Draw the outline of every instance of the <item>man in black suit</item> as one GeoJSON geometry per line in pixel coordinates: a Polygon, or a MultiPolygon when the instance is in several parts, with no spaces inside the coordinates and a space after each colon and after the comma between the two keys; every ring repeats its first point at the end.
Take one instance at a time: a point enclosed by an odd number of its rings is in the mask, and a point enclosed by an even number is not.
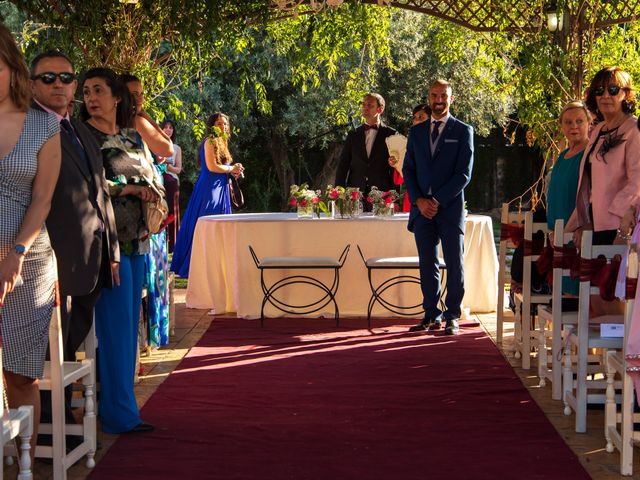
{"type": "MultiPolygon", "coordinates": [[[[48,51],[37,56],[31,63],[31,83],[34,108],[50,112],[57,117],[61,125],[62,164],[46,225],[57,260],[58,276],[61,299],[61,313],[64,355],[65,361],[75,361],[75,353],[92,327],[94,307],[103,287],[110,288],[114,282],[118,283],[119,248],[114,215],[105,178],[101,150],[94,137],[83,123],[70,117],[68,113],[68,105],[73,99],[78,84],[71,60],[60,51],[48,51]]],[[[49,403],[43,402],[43,410],[49,403]]]]}
{"type": "Polygon", "coordinates": [[[383,124],[380,119],[385,107],[385,102],[382,96],[376,93],[369,93],[363,97],[361,108],[365,123],[348,134],[341,155],[334,184],[346,187],[359,187],[361,192],[366,196],[373,185],[384,191],[394,189],[393,176],[393,168],[389,164],[389,154],[385,140],[389,136],[396,134],[396,130],[383,124]]]}

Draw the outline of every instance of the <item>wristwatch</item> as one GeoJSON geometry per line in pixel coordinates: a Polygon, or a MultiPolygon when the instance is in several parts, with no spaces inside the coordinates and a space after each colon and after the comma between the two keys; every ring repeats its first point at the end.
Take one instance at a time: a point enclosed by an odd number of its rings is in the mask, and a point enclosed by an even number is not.
{"type": "Polygon", "coordinates": [[[21,244],[18,244],[14,245],[14,250],[18,255],[25,256],[27,251],[25,246],[21,244]]]}

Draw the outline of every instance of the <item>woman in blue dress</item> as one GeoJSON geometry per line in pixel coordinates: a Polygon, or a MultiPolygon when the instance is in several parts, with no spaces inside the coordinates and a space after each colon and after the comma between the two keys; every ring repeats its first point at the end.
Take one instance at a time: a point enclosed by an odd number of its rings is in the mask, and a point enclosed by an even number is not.
{"type": "Polygon", "coordinates": [[[201,166],[201,170],[181,223],[173,253],[171,270],[181,277],[188,277],[193,238],[196,224],[201,216],[232,213],[229,186],[229,175],[240,176],[244,170],[242,164],[238,163],[233,164],[233,159],[228,149],[229,125],[229,118],[224,114],[219,112],[211,115],[207,121],[206,126],[208,134],[199,149],[199,155],[201,166]]]}

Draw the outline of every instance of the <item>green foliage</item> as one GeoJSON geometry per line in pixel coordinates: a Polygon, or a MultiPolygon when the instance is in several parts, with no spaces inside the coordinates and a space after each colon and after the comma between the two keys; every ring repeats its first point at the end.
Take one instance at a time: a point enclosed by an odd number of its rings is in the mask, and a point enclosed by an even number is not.
{"type": "MultiPolygon", "coordinates": [[[[548,159],[557,152],[559,136],[557,117],[565,101],[581,96],[592,75],[604,65],[618,64],[640,80],[640,22],[598,29],[593,25],[610,13],[621,12],[623,1],[557,0],[556,9],[565,12],[565,29],[552,35],[543,25],[533,31],[477,33],[450,22],[404,10],[345,2],[341,7],[313,15],[309,7],[301,6],[297,15],[276,21],[268,0],[139,1],[104,0],[60,2],[56,0],[14,0],[0,3],[0,15],[16,34],[28,60],[46,48],[59,47],[69,53],[79,70],[100,64],[141,76],[145,85],[147,110],[159,120],[167,116],[176,121],[178,140],[184,151],[183,184],[186,190],[196,180],[200,167],[197,148],[205,133],[204,120],[215,111],[229,112],[233,123],[232,154],[248,168],[245,189],[253,210],[283,209],[290,184],[307,181],[317,187],[331,182],[338,154],[349,115],[356,115],[364,92],[381,91],[387,100],[385,121],[404,132],[409,126],[411,108],[425,97],[432,79],[442,77],[452,81],[455,98],[452,114],[473,125],[477,134],[485,136],[496,126],[503,127],[508,138],[514,135],[516,124],[526,127],[528,143],[537,145],[548,159]]],[[[529,2],[530,10],[523,10],[522,2],[492,0],[491,12],[498,12],[497,25],[505,29],[515,17],[524,25],[542,12],[547,2],[529,2]]],[[[483,17],[488,11],[484,1],[464,1],[456,4],[483,17]]]]}
{"type": "Polygon", "coordinates": [[[430,84],[438,77],[451,81],[455,98],[452,107],[453,114],[474,126],[477,133],[485,137],[495,125],[502,125],[514,108],[513,68],[507,58],[512,48],[510,41],[502,34],[490,35],[477,33],[451,23],[446,23],[430,17],[406,11],[397,10],[393,13],[391,34],[392,61],[395,68],[386,68],[379,84],[387,100],[387,117],[402,130],[409,127],[412,108],[422,101],[426,101],[430,84]]]}

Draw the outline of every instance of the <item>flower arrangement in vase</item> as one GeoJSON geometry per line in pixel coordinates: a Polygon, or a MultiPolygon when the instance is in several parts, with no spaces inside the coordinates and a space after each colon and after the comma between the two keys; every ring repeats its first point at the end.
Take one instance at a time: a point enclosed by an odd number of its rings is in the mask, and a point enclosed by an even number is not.
{"type": "Polygon", "coordinates": [[[382,191],[377,188],[378,187],[373,186],[370,191],[366,201],[371,204],[374,216],[389,216],[393,215],[398,207],[398,203],[403,197],[396,190],[382,191]]]}
{"type": "Polygon", "coordinates": [[[309,189],[307,182],[300,185],[291,185],[290,190],[290,196],[289,205],[293,208],[297,208],[298,218],[312,218],[314,214],[320,217],[321,212],[328,216],[329,216],[329,211],[326,205],[320,198],[320,191],[309,189]]]}
{"type": "Polygon", "coordinates": [[[356,187],[347,187],[328,185],[325,194],[325,196],[328,202],[332,203],[333,216],[339,216],[342,218],[352,218],[360,215],[362,208],[361,209],[362,192],[356,187]]]}

